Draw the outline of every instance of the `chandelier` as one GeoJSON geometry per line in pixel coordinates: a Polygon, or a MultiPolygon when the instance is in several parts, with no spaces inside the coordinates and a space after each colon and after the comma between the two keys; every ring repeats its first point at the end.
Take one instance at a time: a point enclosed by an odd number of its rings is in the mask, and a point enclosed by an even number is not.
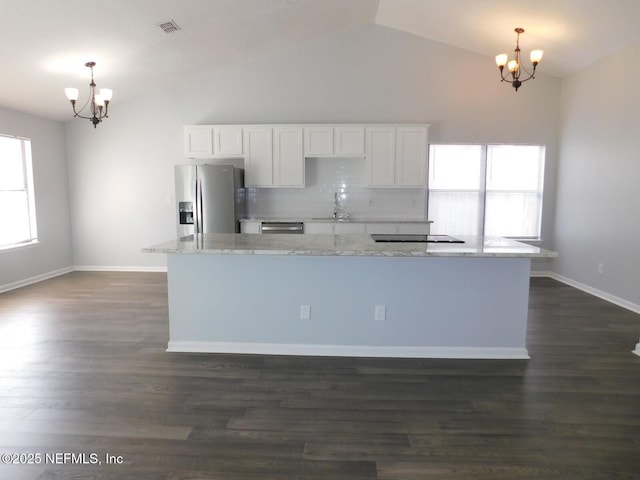
{"type": "Polygon", "coordinates": [[[96,85],[93,74],[93,67],[96,65],[95,62],[88,62],[84,65],[89,68],[91,72],[90,95],[85,104],[78,110],[76,110],[76,101],[80,93],[77,88],[65,88],[65,93],[72,106],[74,117],[77,117],[90,120],[95,128],[101,122],[103,118],[108,118],[108,107],[113,93],[111,89],[101,88],[96,94],[96,85]],[[80,114],[89,106],[88,112],[91,116],[84,116],[80,114]]]}
{"type": "Polygon", "coordinates": [[[543,50],[533,50],[530,54],[530,60],[533,67],[531,72],[526,70],[521,63],[519,41],[520,34],[524,33],[524,28],[514,28],[517,35],[515,53],[515,59],[508,60],[508,54],[500,54],[495,57],[496,63],[499,68],[501,77],[501,81],[507,81],[517,90],[523,84],[521,83],[536,77],[534,77],[537,65],[541,61],[543,54],[543,50]],[[504,70],[505,64],[511,76],[509,78],[509,73],[505,78],[504,70]],[[523,70],[528,76],[525,78],[521,78],[521,74],[523,70]]]}

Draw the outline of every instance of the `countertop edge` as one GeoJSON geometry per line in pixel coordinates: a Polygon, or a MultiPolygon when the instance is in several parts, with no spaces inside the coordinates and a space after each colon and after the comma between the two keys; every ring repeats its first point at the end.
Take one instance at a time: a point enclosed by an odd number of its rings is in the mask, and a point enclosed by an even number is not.
{"type": "Polygon", "coordinates": [[[292,235],[287,237],[272,235],[268,236],[244,234],[211,234],[197,240],[189,239],[177,239],[143,248],[141,252],[150,253],[196,255],[208,254],[213,255],[305,256],[322,257],[334,256],[367,257],[407,257],[414,258],[437,257],[492,258],[556,258],[559,253],[519,242],[498,237],[468,237],[464,244],[422,244],[418,243],[404,244],[378,244],[373,242],[368,235],[292,235]],[[308,240],[301,244],[300,240],[308,240]]]}
{"type": "Polygon", "coordinates": [[[240,219],[240,223],[251,222],[292,222],[315,223],[387,223],[430,224],[434,222],[432,220],[416,219],[409,219],[405,218],[401,219],[377,218],[366,218],[362,217],[333,219],[335,218],[303,217],[292,217],[270,218],[246,218],[240,219]]]}

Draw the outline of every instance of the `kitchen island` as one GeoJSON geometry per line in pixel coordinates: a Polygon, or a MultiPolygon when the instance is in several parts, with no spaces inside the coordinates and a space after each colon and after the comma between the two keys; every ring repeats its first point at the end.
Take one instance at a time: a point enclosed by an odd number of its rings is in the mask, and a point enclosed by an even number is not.
{"type": "Polygon", "coordinates": [[[201,234],[182,238],[145,248],[146,252],[167,254],[170,336],[167,351],[190,352],[387,357],[489,358],[528,358],[526,343],[530,266],[531,258],[557,256],[554,252],[499,237],[456,237],[465,243],[377,243],[368,235],[305,235],[201,234]]]}

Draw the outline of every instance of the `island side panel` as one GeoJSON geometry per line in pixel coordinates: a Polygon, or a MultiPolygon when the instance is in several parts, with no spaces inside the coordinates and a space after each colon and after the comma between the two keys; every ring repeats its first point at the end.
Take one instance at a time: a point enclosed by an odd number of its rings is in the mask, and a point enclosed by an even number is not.
{"type": "Polygon", "coordinates": [[[388,356],[421,356],[509,358],[526,358],[526,336],[530,258],[409,257],[179,254],[168,254],[168,267],[170,331],[169,351],[388,356]],[[385,306],[386,318],[382,321],[375,319],[375,306],[385,306]],[[301,319],[302,305],[310,305],[310,319],[301,319]]]}

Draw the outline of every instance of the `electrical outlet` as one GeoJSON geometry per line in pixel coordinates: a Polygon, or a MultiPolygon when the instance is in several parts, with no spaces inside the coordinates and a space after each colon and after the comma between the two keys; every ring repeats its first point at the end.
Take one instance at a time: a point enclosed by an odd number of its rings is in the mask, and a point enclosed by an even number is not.
{"type": "Polygon", "coordinates": [[[604,268],[604,264],[602,263],[598,263],[597,266],[597,273],[599,274],[603,274],[604,268]]]}
{"type": "Polygon", "coordinates": [[[376,305],[375,308],[374,319],[377,321],[385,321],[386,317],[386,306],[384,305],[376,305]]]}
{"type": "Polygon", "coordinates": [[[303,320],[310,320],[310,305],[301,305],[300,308],[300,319],[303,320]]]}

